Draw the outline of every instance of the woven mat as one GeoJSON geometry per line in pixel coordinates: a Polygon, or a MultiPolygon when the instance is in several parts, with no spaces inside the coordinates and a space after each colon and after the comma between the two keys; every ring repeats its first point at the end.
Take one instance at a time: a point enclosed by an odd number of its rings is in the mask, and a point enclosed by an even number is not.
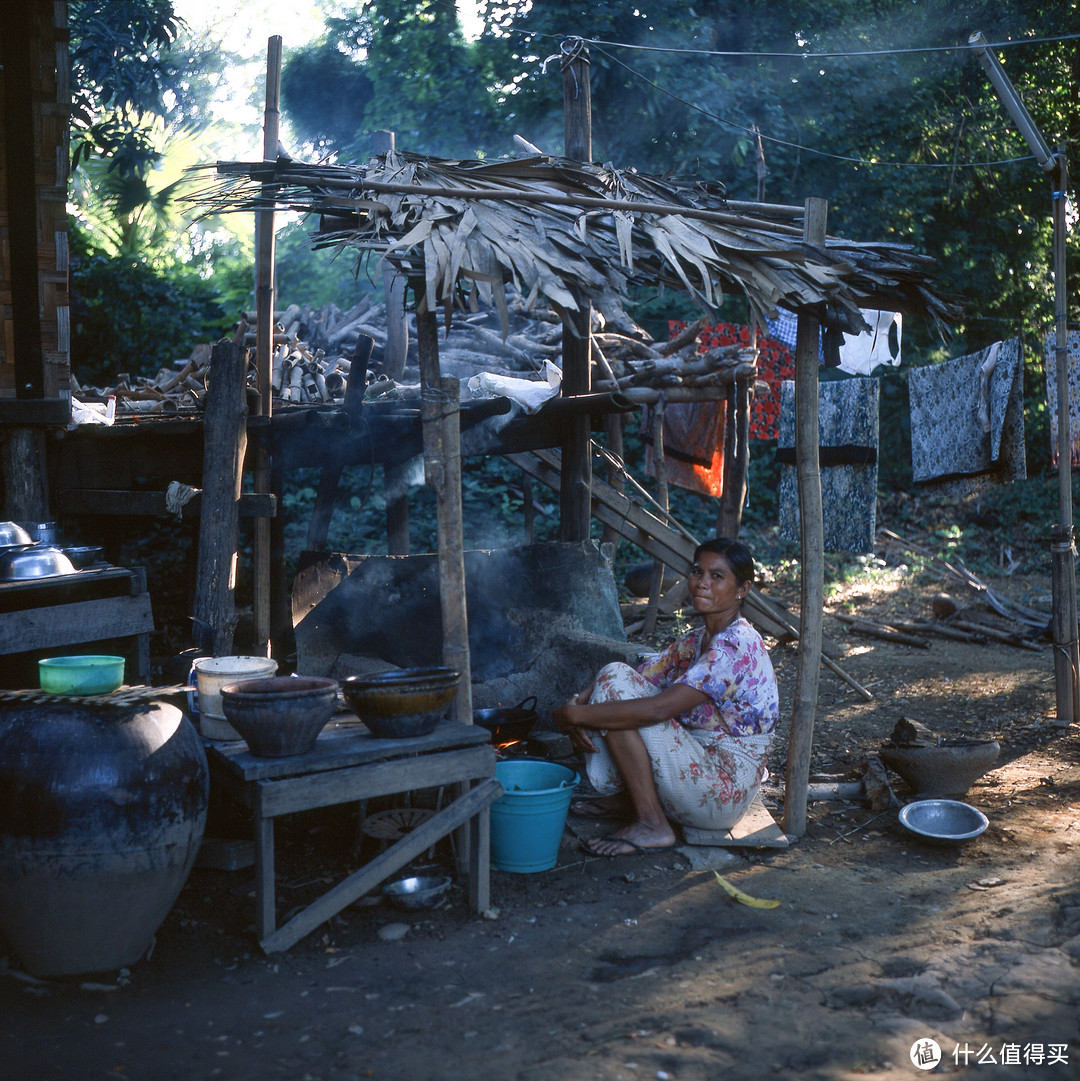
{"type": "Polygon", "coordinates": [[[108,694],[88,695],[56,694],[34,689],[0,690],[0,703],[9,702],[19,702],[33,705],[70,704],[74,703],[90,706],[125,707],[171,695],[185,692],[194,689],[185,685],[177,685],[166,687],[152,687],[144,685],[129,686],[125,685],[108,694]]]}

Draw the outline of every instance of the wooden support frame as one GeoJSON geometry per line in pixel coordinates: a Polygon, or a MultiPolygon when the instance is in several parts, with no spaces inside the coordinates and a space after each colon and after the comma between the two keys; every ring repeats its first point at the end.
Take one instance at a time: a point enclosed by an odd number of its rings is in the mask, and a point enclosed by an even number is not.
{"type": "Polygon", "coordinates": [[[258,759],[241,743],[214,743],[209,752],[211,769],[223,787],[252,809],[256,856],[256,928],[261,947],[268,953],[284,951],[454,830],[467,830],[467,864],[470,907],[477,914],[490,908],[489,860],[490,852],[489,804],[503,792],[495,776],[495,755],[485,731],[447,721],[425,736],[401,740],[375,739],[354,718],[320,735],[314,750],[305,755],[276,759],[258,759]],[[434,787],[454,787],[455,799],[372,861],[353,871],[278,928],[276,913],[274,824],[277,817],[320,808],[363,802],[369,798],[434,787]]]}

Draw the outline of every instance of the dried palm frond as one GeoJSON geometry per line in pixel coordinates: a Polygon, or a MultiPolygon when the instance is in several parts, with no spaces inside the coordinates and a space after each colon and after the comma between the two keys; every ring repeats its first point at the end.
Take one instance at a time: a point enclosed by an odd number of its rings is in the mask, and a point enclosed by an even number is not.
{"type": "Polygon", "coordinates": [[[587,302],[602,310],[607,297],[625,297],[631,284],[646,282],[681,289],[714,317],[725,290],[738,290],[768,316],[780,306],[796,312],[824,304],[843,312],[852,330],[863,327],[859,308],[876,307],[928,313],[933,320],[946,323],[955,313],[934,291],[928,272],[930,261],[905,245],[891,242],[859,243],[830,237],[823,247],[806,244],[790,214],[784,220],[768,205],[729,207],[717,186],[543,156],[494,162],[450,161],[391,152],[360,165],[308,165],[294,161],[217,163],[215,181],[192,198],[207,214],[274,208],[320,216],[316,245],[355,248],[361,256],[387,262],[410,280],[419,301],[431,310],[461,302],[463,284],[471,298],[502,306],[504,283],[509,283],[532,303],[542,294],[556,310],[575,311],[587,302]]]}

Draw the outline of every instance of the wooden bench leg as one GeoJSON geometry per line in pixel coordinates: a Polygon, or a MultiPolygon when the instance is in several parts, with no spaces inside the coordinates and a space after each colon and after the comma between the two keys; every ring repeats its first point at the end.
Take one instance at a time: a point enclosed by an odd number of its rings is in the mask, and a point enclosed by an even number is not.
{"type": "Polygon", "coordinates": [[[468,875],[470,907],[474,914],[483,914],[491,907],[490,892],[490,807],[486,805],[469,820],[469,870],[468,875]]]}
{"type": "Polygon", "coordinates": [[[274,819],[266,817],[262,814],[260,801],[256,799],[253,810],[256,865],[256,926],[258,938],[262,941],[274,932],[276,925],[275,874],[274,859],[274,819]]]}

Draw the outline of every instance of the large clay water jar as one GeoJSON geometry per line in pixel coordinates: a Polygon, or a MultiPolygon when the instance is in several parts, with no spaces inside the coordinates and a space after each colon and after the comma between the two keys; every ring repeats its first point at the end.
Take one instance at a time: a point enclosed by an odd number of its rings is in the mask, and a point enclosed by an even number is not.
{"type": "Polygon", "coordinates": [[[57,976],[106,971],[131,965],[144,955],[187,879],[203,837],[209,794],[208,768],[202,742],[192,723],[173,705],[157,701],[122,708],[88,706],[75,700],[70,704],[0,704],[0,931],[27,971],[36,976],[57,976]]]}

